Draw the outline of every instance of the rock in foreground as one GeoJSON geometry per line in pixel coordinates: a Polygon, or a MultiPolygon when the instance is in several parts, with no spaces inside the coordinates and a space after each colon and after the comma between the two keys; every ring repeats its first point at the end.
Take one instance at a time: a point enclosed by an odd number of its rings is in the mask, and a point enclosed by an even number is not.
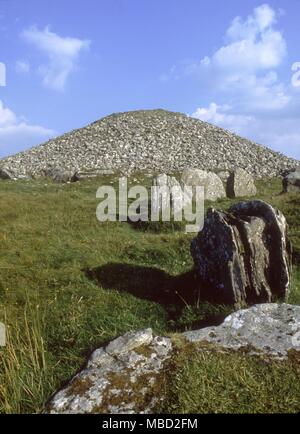
{"type": "Polygon", "coordinates": [[[191,252],[194,260],[196,273],[201,288],[205,289],[205,294],[208,299],[219,303],[238,304],[244,303],[269,302],[279,299],[284,299],[288,292],[290,280],[289,276],[290,268],[290,244],[287,237],[287,225],[286,220],[282,213],[265,202],[258,200],[236,203],[227,213],[218,211],[214,209],[209,209],[205,221],[203,229],[191,243],[191,252]]]}
{"type": "Polygon", "coordinates": [[[165,365],[171,354],[172,346],[170,338],[154,337],[151,328],[140,332],[128,333],[113,341],[105,348],[97,349],[91,356],[85,369],[75,376],[66,387],[55,395],[48,407],[48,412],[55,413],[150,413],[162,397],[155,392],[159,389],[160,378],[165,365]]]}
{"type": "MultiPolygon", "coordinates": [[[[171,364],[174,356],[178,355],[178,351],[185,351],[185,345],[178,346],[170,338],[160,337],[154,337],[151,328],[143,331],[128,333],[112,342],[105,348],[98,349],[91,355],[86,367],[69,382],[66,387],[54,395],[47,408],[47,413],[150,413],[155,411],[157,405],[165,398],[166,385],[163,380],[168,368],[171,364]]],[[[194,347],[194,351],[210,351],[207,342],[211,343],[214,349],[223,348],[235,350],[246,350],[249,356],[258,355],[282,359],[287,358],[290,351],[300,351],[300,307],[286,304],[264,304],[253,306],[248,309],[238,311],[227,317],[221,325],[183,333],[180,337],[194,347]]]]}
{"type": "Polygon", "coordinates": [[[240,310],[228,316],[220,326],[214,327],[209,327],[194,331],[187,332],[183,334],[188,341],[196,343],[205,341],[215,344],[224,348],[229,348],[234,350],[247,349],[253,354],[264,354],[278,358],[285,358],[291,350],[300,351],[300,307],[286,304],[280,304],[270,303],[255,305],[248,309],[240,310]]]}

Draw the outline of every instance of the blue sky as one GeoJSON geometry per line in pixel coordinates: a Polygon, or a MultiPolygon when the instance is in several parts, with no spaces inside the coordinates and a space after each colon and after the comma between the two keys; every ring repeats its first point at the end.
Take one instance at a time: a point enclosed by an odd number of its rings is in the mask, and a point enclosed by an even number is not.
{"type": "Polygon", "coordinates": [[[162,108],[182,112],[219,125],[300,160],[300,33],[300,0],[273,0],[268,2],[249,0],[111,0],[0,0],[0,62],[6,66],[6,86],[0,86],[0,158],[40,143],[53,136],[81,127],[110,113],[138,109],[162,108]]]}

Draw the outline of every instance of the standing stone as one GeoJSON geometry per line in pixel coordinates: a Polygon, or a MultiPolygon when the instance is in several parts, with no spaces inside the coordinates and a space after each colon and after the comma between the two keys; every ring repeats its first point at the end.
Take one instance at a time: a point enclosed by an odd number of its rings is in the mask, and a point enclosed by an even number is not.
{"type": "Polygon", "coordinates": [[[222,181],[225,186],[227,186],[228,179],[230,176],[230,172],[225,170],[223,171],[217,173],[217,174],[222,181]]]}
{"type": "Polygon", "coordinates": [[[180,184],[174,176],[170,176],[166,174],[161,174],[159,175],[153,179],[153,186],[161,187],[165,187],[165,186],[170,188],[175,187],[180,187],[180,184]]]}
{"type": "Polygon", "coordinates": [[[205,221],[203,229],[191,243],[191,252],[194,260],[196,274],[199,280],[199,285],[207,290],[205,296],[210,300],[222,303],[235,304],[259,302],[270,302],[279,299],[284,299],[288,293],[290,280],[289,276],[291,247],[287,237],[287,224],[285,218],[281,212],[262,200],[236,203],[227,213],[218,211],[214,209],[209,209],[205,221]]]}
{"type": "Polygon", "coordinates": [[[300,192],[300,169],[297,169],[286,174],[283,179],[283,191],[286,192],[300,192]]]}
{"type": "Polygon", "coordinates": [[[193,187],[200,186],[204,187],[204,196],[206,200],[215,201],[220,198],[226,197],[225,189],[221,180],[215,173],[197,169],[185,169],[182,174],[181,179],[183,186],[191,186],[193,187]]]}
{"type": "Polygon", "coordinates": [[[165,174],[161,174],[153,179],[153,187],[158,187],[162,193],[161,199],[154,194],[151,195],[152,207],[154,214],[158,213],[161,209],[161,205],[165,208],[168,204],[170,207],[170,217],[174,217],[177,211],[181,216],[181,212],[183,204],[183,198],[181,186],[179,182],[175,177],[165,174]],[[166,189],[165,191],[170,194],[164,194],[164,189],[166,189]]]}
{"type": "Polygon", "coordinates": [[[239,168],[231,173],[227,181],[227,195],[232,198],[236,197],[253,196],[257,194],[257,190],[255,186],[253,177],[247,172],[243,169],[239,168]]]}

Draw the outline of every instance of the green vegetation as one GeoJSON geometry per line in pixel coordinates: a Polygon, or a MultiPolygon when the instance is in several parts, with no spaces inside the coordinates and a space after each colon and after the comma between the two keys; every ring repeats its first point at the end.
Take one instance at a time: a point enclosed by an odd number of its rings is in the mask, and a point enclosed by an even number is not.
{"type": "Polygon", "coordinates": [[[222,351],[222,353],[208,347],[196,352],[193,348],[184,346],[180,351],[175,362],[176,376],[172,373],[167,377],[168,391],[167,398],[162,407],[158,411],[172,413],[291,413],[299,411],[300,384],[299,380],[300,372],[300,363],[295,360],[279,361],[271,361],[267,362],[257,357],[251,357],[241,352],[222,351]]]}
{"type": "MultiPolygon", "coordinates": [[[[186,290],[192,284],[189,272],[193,266],[188,246],[193,235],[186,235],[180,226],[156,224],[141,227],[127,223],[110,222],[100,224],[95,215],[97,203],[96,192],[98,185],[117,182],[112,176],[73,184],[59,185],[44,181],[16,182],[0,181],[0,319],[7,327],[7,346],[0,351],[0,413],[40,412],[50,395],[78,370],[91,350],[128,331],[151,327],[159,334],[173,333],[201,325],[216,323],[232,310],[227,306],[212,306],[197,299],[191,300],[186,290]]],[[[293,383],[294,364],[286,366],[287,374],[283,375],[280,367],[273,370],[247,358],[238,359],[238,355],[212,355],[195,356],[190,364],[182,361],[184,368],[175,380],[168,404],[168,411],[266,411],[264,404],[258,405],[261,394],[273,399],[270,410],[283,411],[296,409],[288,394],[279,406],[283,390],[293,383]],[[191,388],[192,401],[185,397],[188,390],[187,375],[194,379],[197,372],[207,376],[207,382],[219,377],[219,382],[203,402],[196,398],[208,387],[205,382],[197,388],[191,388]],[[240,391],[240,382],[230,375],[234,365],[239,373],[239,364],[248,392],[254,387],[257,398],[247,406],[248,395],[240,391]],[[229,381],[225,404],[221,399],[214,401],[220,387],[229,381]],[[269,383],[258,390],[255,382],[261,375],[270,379],[269,383]],[[247,370],[253,373],[253,379],[243,373],[247,370]],[[180,391],[180,397],[174,397],[174,390],[180,391]]],[[[300,196],[295,194],[280,195],[280,180],[260,182],[258,196],[282,210],[287,217],[290,227],[290,236],[294,246],[294,264],[292,288],[289,301],[300,305],[300,196]]],[[[234,201],[222,199],[213,206],[225,209],[234,201]]]]}

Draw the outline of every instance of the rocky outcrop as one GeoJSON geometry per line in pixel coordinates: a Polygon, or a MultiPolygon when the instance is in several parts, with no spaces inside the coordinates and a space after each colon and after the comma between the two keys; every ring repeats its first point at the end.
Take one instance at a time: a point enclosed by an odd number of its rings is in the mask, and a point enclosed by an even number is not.
{"type": "Polygon", "coordinates": [[[281,212],[265,202],[258,200],[236,203],[227,213],[218,211],[214,209],[209,209],[205,221],[203,229],[191,243],[191,252],[194,260],[196,275],[199,281],[199,286],[203,289],[210,300],[224,303],[233,304],[267,302],[285,298],[289,290],[290,254],[291,248],[287,236],[287,224],[285,218],[281,212]]]}
{"type": "Polygon", "coordinates": [[[299,162],[215,126],[187,116],[180,113],[169,112],[164,110],[143,110],[130,112],[114,114],[93,123],[84,128],[78,129],[51,140],[44,144],[26,151],[4,159],[3,164],[16,171],[40,176],[47,167],[61,167],[65,170],[78,171],[109,169],[126,173],[149,171],[153,173],[168,173],[180,171],[187,167],[194,167],[208,171],[233,170],[239,166],[256,177],[270,177],[281,175],[284,171],[295,168],[299,162]]]}
{"type": "Polygon", "coordinates": [[[71,381],[65,388],[56,394],[48,405],[47,412],[54,413],[150,413],[164,396],[156,394],[160,387],[161,376],[167,362],[171,355],[172,349],[171,339],[163,337],[154,337],[151,328],[143,331],[128,333],[112,342],[105,348],[100,348],[93,352],[85,368],[77,375],[71,381]]]}
{"type": "Polygon", "coordinates": [[[238,311],[227,317],[221,325],[188,332],[176,336],[176,339],[154,336],[151,329],[128,333],[113,341],[104,348],[100,348],[94,351],[89,359],[85,368],[79,373],[61,390],[55,394],[48,404],[46,412],[54,414],[61,413],[151,413],[165,397],[167,385],[165,381],[166,373],[170,374],[170,367],[172,367],[172,374],[176,376],[176,366],[172,363],[174,355],[178,356],[178,351],[185,351],[185,345],[176,346],[178,339],[193,346],[192,351],[207,351],[220,349],[245,350],[249,356],[258,355],[262,357],[283,359],[288,357],[291,351],[300,351],[300,307],[286,304],[260,304],[247,309],[238,311]],[[212,344],[210,348],[206,343],[212,344]]]}
{"type": "Polygon", "coordinates": [[[226,197],[226,193],[222,182],[220,178],[214,173],[198,169],[185,169],[182,174],[181,181],[183,186],[189,186],[193,187],[200,186],[204,187],[204,197],[206,200],[215,201],[220,198],[226,197]]]}
{"type": "Polygon", "coordinates": [[[286,192],[300,192],[300,168],[299,170],[295,170],[288,173],[284,176],[283,181],[283,191],[286,192]]]}
{"type": "Polygon", "coordinates": [[[237,197],[254,196],[256,195],[257,191],[255,186],[253,177],[246,171],[240,168],[235,169],[230,175],[227,180],[227,196],[233,198],[237,197]]]}
{"type": "Polygon", "coordinates": [[[249,350],[250,354],[264,354],[278,358],[286,358],[290,350],[300,351],[300,307],[286,304],[277,304],[273,303],[255,305],[250,308],[238,311],[228,316],[220,326],[206,328],[194,331],[187,332],[183,334],[188,341],[196,343],[206,341],[221,347],[236,350],[244,348],[249,350]]]}

